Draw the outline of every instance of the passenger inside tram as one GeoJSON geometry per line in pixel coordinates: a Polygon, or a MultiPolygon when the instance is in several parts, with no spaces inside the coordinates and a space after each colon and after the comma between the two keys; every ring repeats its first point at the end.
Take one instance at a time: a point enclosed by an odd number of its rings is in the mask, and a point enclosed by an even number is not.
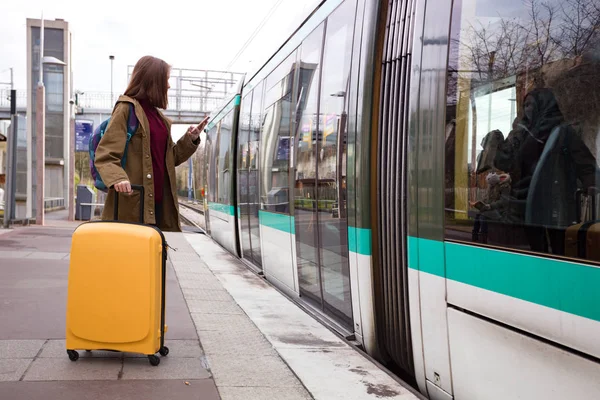
{"type": "MultiPolygon", "coordinates": [[[[565,121],[553,91],[547,87],[533,90],[526,95],[522,112],[523,116],[505,140],[500,142],[495,150],[494,168],[504,172],[501,184],[496,174],[486,177],[489,201],[471,204],[482,211],[478,219],[487,218],[517,225],[524,225],[529,246],[532,251],[543,252],[551,252],[558,255],[565,255],[565,232],[568,227],[577,223],[578,205],[576,201],[576,192],[581,189],[586,193],[595,186],[598,169],[595,158],[572,125],[565,121]]],[[[476,219],[474,231],[475,240],[478,223],[476,219]]]]}
{"type": "Polygon", "coordinates": [[[482,0],[459,3],[450,34],[449,63],[446,90],[445,208],[445,239],[474,244],[481,243],[497,247],[600,262],[600,169],[598,165],[600,150],[600,10],[592,0],[557,1],[517,1],[499,4],[482,0]]]}

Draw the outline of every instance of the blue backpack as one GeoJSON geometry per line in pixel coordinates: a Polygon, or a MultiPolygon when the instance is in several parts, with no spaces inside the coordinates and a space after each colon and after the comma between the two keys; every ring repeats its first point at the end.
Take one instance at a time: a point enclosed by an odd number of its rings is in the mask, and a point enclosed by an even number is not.
{"type": "MultiPolygon", "coordinates": [[[[92,178],[94,179],[94,186],[99,190],[107,193],[107,188],[102,179],[95,165],[95,152],[107,128],[110,118],[104,121],[96,128],[89,141],[90,169],[92,178]]],[[[120,164],[124,168],[126,162],[127,150],[128,145],[132,137],[135,133],[139,125],[135,112],[133,104],[129,103],[129,115],[127,127],[127,135],[124,154],[120,164]]]]}

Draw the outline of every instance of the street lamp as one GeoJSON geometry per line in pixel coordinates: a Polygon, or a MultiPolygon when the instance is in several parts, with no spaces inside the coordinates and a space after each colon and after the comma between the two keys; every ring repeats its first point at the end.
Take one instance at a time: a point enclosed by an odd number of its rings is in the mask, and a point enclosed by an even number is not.
{"type": "Polygon", "coordinates": [[[115,59],[114,55],[109,55],[109,58],[111,62],[111,107],[113,103],[114,105],[113,92],[113,67],[114,59],[115,59]]]}
{"type": "Polygon", "coordinates": [[[40,62],[40,69],[36,100],[36,151],[37,169],[36,202],[37,206],[36,219],[36,224],[43,226],[45,221],[45,204],[44,200],[45,190],[45,102],[45,89],[43,79],[43,65],[65,66],[67,64],[53,56],[43,56],[44,52],[44,24],[42,18],[40,34],[41,35],[40,62]]]}

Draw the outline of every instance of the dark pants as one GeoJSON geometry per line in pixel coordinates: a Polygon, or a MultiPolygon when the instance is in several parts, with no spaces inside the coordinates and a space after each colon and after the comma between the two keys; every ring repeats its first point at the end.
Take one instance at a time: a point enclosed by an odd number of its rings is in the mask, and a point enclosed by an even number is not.
{"type": "Polygon", "coordinates": [[[552,254],[561,255],[565,254],[565,229],[557,229],[541,227],[526,227],[526,232],[530,246],[532,251],[547,253],[551,252],[552,254]]]}
{"type": "Polygon", "coordinates": [[[488,232],[488,225],[486,219],[482,214],[478,213],[475,217],[474,227],[473,228],[473,232],[474,234],[478,233],[487,234],[488,232]]]}
{"type": "Polygon", "coordinates": [[[162,203],[155,203],[155,217],[156,223],[155,221],[155,226],[159,227],[162,226],[163,214],[163,210],[162,203]]]}
{"type": "Polygon", "coordinates": [[[479,213],[476,214],[473,228],[472,233],[472,241],[477,242],[481,239],[482,243],[487,243],[488,225],[485,217],[479,213]]]}

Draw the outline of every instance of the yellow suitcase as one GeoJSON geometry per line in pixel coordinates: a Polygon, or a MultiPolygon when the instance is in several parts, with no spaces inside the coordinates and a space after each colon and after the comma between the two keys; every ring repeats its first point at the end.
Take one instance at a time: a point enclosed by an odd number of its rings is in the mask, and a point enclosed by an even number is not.
{"type": "MultiPolygon", "coordinates": [[[[105,350],[146,354],[154,367],[160,363],[157,351],[163,356],[168,355],[168,348],[164,346],[164,335],[167,329],[165,322],[165,283],[167,248],[164,236],[158,228],[148,225],[116,222],[118,211],[118,195],[115,204],[115,221],[104,221],[90,222],[80,225],[73,234],[71,247],[66,320],[66,347],[69,358],[75,362],[79,357],[77,350],[105,350]]],[[[142,186],[132,185],[133,190],[141,190],[140,220],[143,220],[143,202],[144,194],[142,186]]]]}

